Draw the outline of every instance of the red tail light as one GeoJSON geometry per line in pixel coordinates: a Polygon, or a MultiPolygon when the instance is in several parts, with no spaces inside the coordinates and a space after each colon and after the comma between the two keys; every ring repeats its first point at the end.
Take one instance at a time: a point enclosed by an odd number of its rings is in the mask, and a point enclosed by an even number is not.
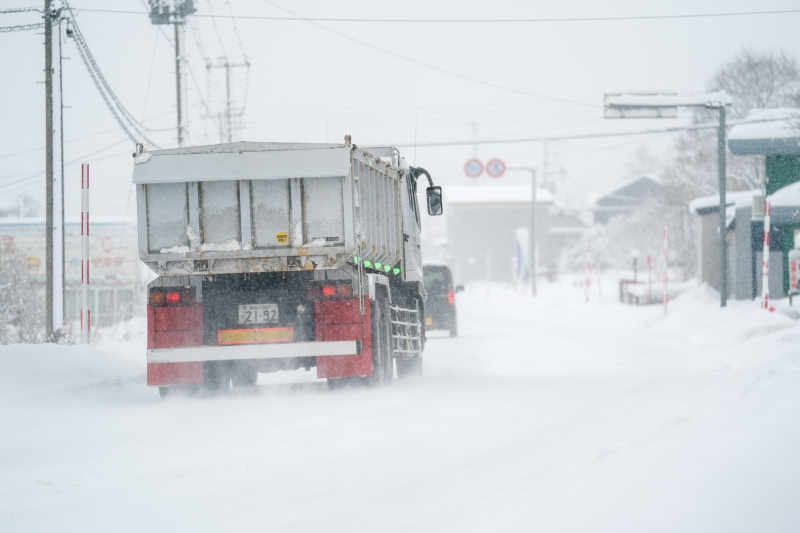
{"type": "Polygon", "coordinates": [[[348,283],[336,283],[338,284],[324,285],[312,285],[309,289],[309,298],[348,298],[353,296],[353,291],[352,286],[348,283]]]}
{"type": "Polygon", "coordinates": [[[452,306],[455,304],[454,290],[453,289],[449,289],[448,292],[448,304],[452,306]]]}
{"type": "Polygon", "coordinates": [[[325,296],[331,297],[336,295],[336,288],[335,284],[330,286],[323,286],[322,289],[322,295],[325,296]]]}
{"type": "Polygon", "coordinates": [[[152,290],[149,295],[149,305],[153,307],[170,306],[190,306],[195,304],[195,289],[189,288],[190,289],[167,290],[152,290]]]}
{"type": "Polygon", "coordinates": [[[167,305],[168,304],[175,304],[180,303],[181,297],[180,292],[175,291],[165,292],[165,297],[167,305]]]}

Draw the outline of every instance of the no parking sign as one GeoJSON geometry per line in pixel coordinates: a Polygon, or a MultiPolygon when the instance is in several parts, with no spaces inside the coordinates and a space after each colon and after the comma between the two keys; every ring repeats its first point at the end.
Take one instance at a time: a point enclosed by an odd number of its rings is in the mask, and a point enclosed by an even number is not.
{"type": "Polygon", "coordinates": [[[498,178],[502,176],[506,169],[505,163],[499,159],[493,159],[488,162],[486,166],[486,170],[489,175],[494,178],[498,178]]]}

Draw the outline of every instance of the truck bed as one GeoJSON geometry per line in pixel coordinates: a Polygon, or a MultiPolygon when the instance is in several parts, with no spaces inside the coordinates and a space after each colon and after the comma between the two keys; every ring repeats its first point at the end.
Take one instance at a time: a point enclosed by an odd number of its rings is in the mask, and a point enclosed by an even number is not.
{"type": "Polygon", "coordinates": [[[159,275],[214,274],[337,269],[349,261],[366,260],[388,269],[399,266],[403,259],[403,234],[401,211],[401,162],[389,152],[381,152],[382,158],[354,146],[317,144],[255,143],[237,143],[139,153],[135,158],[134,179],[137,188],[140,258],[159,275]]]}

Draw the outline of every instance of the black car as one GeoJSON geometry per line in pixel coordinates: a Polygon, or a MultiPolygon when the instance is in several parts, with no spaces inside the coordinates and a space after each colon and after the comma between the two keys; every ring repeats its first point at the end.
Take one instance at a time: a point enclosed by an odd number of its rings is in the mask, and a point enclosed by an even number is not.
{"type": "Polygon", "coordinates": [[[424,284],[427,295],[425,303],[426,323],[426,328],[436,330],[448,330],[451,337],[457,336],[457,320],[455,302],[455,293],[463,291],[463,286],[459,285],[454,288],[452,275],[450,269],[443,265],[424,265],[423,269],[424,275],[424,284]]]}

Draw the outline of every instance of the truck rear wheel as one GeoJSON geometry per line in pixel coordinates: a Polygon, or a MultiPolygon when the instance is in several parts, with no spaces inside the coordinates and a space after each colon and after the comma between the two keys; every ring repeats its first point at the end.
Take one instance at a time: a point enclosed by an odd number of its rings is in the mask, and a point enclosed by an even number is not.
{"type": "Polygon", "coordinates": [[[165,399],[169,397],[178,397],[176,396],[189,397],[195,395],[199,390],[199,386],[195,385],[175,385],[171,386],[159,386],[159,392],[161,399],[165,399]]]}
{"type": "Polygon", "coordinates": [[[422,377],[422,364],[423,362],[422,355],[420,355],[411,359],[397,359],[396,363],[397,365],[397,373],[399,379],[404,379],[418,377],[422,377]]]}
{"type": "Polygon", "coordinates": [[[393,379],[393,355],[391,335],[391,318],[389,312],[389,303],[385,293],[381,292],[373,302],[370,319],[371,323],[372,361],[372,374],[365,376],[356,376],[326,379],[331,390],[353,387],[373,387],[390,384],[393,379]]]}
{"type": "Polygon", "coordinates": [[[215,395],[229,392],[231,380],[230,363],[215,361],[210,362],[206,361],[203,366],[203,384],[201,387],[203,392],[211,395],[215,395]]]}
{"type": "Polygon", "coordinates": [[[258,377],[258,372],[255,366],[249,362],[239,362],[233,364],[230,375],[233,388],[254,387],[257,385],[258,377]]]}
{"type": "Polygon", "coordinates": [[[376,386],[390,384],[393,378],[393,366],[391,332],[391,321],[388,298],[382,292],[376,300],[371,319],[372,325],[372,360],[373,370],[372,375],[366,377],[368,386],[376,386]]]}

